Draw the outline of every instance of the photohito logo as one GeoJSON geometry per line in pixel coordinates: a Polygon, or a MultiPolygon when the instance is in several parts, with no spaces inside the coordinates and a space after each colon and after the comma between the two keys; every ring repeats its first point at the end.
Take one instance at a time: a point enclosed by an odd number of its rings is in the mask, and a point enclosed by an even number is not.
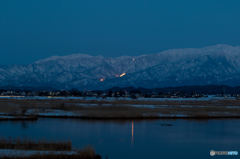
{"type": "Polygon", "coordinates": [[[210,153],[211,156],[214,156],[215,155],[215,151],[213,150],[211,150],[210,153]]]}
{"type": "Polygon", "coordinates": [[[238,155],[238,151],[217,151],[211,150],[210,153],[211,156],[218,155],[238,155]]]}

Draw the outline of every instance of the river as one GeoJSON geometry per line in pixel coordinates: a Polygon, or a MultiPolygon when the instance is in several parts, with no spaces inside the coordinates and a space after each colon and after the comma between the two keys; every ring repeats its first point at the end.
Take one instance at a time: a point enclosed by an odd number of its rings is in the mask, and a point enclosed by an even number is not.
{"type": "MultiPolygon", "coordinates": [[[[108,159],[135,159],[166,158],[192,158],[196,159],[211,158],[210,154],[210,150],[221,151],[236,151],[240,152],[240,119],[222,119],[200,120],[194,120],[180,119],[174,120],[170,119],[166,120],[161,119],[157,120],[99,120],[65,119],[40,118],[36,121],[0,121],[0,133],[2,137],[24,137],[26,136],[35,139],[42,138],[58,140],[71,140],[74,147],[78,148],[89,144],[93,146],[98,154],[104,159],[108,156],[108,159]]],[[[224,158],[238,158],[239,156],[224,156],[224,158]]]]}

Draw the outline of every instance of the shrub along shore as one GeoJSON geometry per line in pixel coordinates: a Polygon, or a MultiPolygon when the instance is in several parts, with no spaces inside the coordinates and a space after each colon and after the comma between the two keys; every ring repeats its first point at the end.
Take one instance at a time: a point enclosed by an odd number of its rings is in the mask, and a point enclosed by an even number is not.
{"type": "Polygon", "coordinates": [[[88,146],[78,150],[73,150],[71,141],[57,141],[41,139],[39,140],[33,140],[28,138],[24,138],[22,139],[19,137],[15,139],[13,139],[9,137],[10,138],[0,138],[0,157],[1,159],[16,158],[20,159],[24,158],[33,159],[33,158],[40,159],[47,159],[51,158],[56,159],[54,158],[65,159],[99,159],[102,157],[101,156],[97,154],[96,156],[95,151],[91,146],[88,146]]]}

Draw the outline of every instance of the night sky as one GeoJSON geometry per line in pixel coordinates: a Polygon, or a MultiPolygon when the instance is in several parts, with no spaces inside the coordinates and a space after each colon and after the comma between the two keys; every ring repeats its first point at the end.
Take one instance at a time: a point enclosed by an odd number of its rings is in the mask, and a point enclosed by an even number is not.
{"type": "Polygon", "coordinates": [[[117,57],[125,55],[134,56],[156,53],[169,49],[179,48],[202,47],[219,44],[228,44],[234,46],[240,46],[240,0],[133,0],[48,0],[0,0],[0,65],[17,64],[26,64],[55,55],[61,56],[79,53],[89,54],[93,56],[101,55],[104,57],[117,57]]]}

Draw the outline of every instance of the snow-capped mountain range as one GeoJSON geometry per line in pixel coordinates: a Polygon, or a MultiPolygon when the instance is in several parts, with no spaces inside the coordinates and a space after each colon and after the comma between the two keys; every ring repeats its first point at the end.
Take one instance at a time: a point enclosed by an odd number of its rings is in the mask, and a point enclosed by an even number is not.
{"type": "Polygon", "coordinates": [[[61,89],[69,89],[73,88],[83,89],[84,87],[87,89],[105,89],[116,86],[121,87],[131,86],[138,87],[144,87],[148,88],[173,86],[194,85],[223,84],[231,86],[240,86],[240,46],[235,47],[228,45],[216,45],[207,47],[201,48],[173,49],[154,54],[143,55],[136,57],[124,56],[116,58],[106,58],[99,56],[94,57],[86,54],[75,54],[67,56],[54,56],[25,65],[14,65],[0,66],[0,86],[5,86],[9,85],[16,86],[33,86],[38,87],[49,86],[61,89]]]}

